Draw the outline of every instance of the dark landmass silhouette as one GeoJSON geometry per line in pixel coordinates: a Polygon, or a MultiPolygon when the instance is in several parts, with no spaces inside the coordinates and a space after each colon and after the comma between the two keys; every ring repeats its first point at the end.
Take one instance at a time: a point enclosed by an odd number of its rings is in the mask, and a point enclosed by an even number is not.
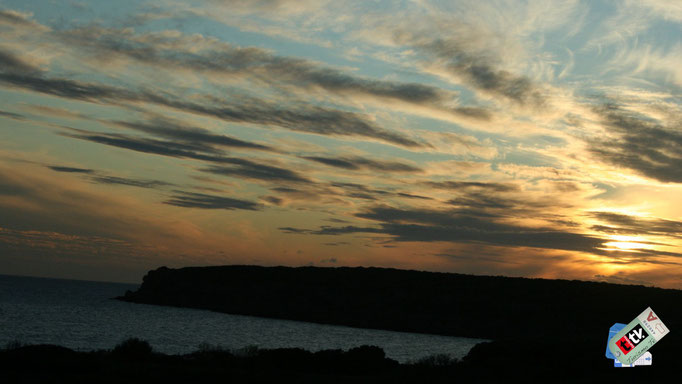
{"type": "Polygon", "coordinates": [[[506,382],[511,379],[539,380],[543,382],[678,382],[681,375],[678,346],[682,344],[682,291],[649,287],[595,282],[480,276],[375,268],[348,268],[223,266],[173,269],[162,267],[147,274],[138,290],[119,298],[131,302],[198,308],[229,313],[360,327],[490,339],[475,346],[463,360],[445,364],[399,365],[376,374],[372,382],[441,382],[456,380],[478,382],[506,382]],[[650,305],[672,332],[652,348],[653,367],[613,368],[613,361],[604,357],[609,328],[616,322],[628,323],[650,305]]]}
{"type": "Polygon", "coordinates": [[[592,359],[589,353],[579,353],[566,361],[545,349],[551,344],[542,341],[517,344],[499,341],[479,344],[472,349],[469,355],[460,361],[441,355],[431,356],[412,363],[401,364],[385,357],[383,349],[373,346],[363,346],[347,350],[327,350],[312,352],[296,348],[276,349],[261,349],[249,347],[233,351],[207,345],[186,355],[167,355],[155,352],[147,342],[139,339],[128,339],[111,350],[77,351],[54,345],[11,345],[0,351],[0,379],[4,383],[212,383],[220,382],[257,383],[449,383],[457,382],[492,383],[523,382],[566,383],[614,382],[619,383],[642,382],[650,383],[673,382],[679,377],[679,367],[665,362],[675,362],[676,357],[656,366],[616,369],[606,358],[592,359]],[[521,354],[525,359],[513,358],[521,354]]]}
{"type": "Polygon", "coordinates": [[[649,287],[595,282],[480,276],[379,268],[345,267],[331,268],[309,267],[220,266],[216,267],[159,268],[147,273],[138,291],[129,291],[119,299],[131,302],[206,309],[219,312],[359,327],[499,340],[506,339],[554,337],[558,334],[595,337],[604,345],[609,329],[615,322],[628,323],[648,307],[652,307],[672,332],[662,342],[671,342],[682,334],[682,291],[649,287]]]}

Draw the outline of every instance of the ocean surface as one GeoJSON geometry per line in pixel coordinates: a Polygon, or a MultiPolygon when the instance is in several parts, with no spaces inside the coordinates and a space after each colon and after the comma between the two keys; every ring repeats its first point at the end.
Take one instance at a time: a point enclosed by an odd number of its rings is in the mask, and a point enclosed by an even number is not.
{"type": "Polygon", "coordinates": [[[195,352],[202,343],[232,349],[254,346],[265,348],[299,347],[311,351],[326,349],[348,349],[362,345],[375,345],[383,348],[388,357],[405,362],[436,354],[447,354],[457,358],[464,357],[473,346],[486,340],[366,329],[217,313],[209,311],[128,303],[111,299],[125,293],[127,289],[136,290],[136,285],[0,275],[0,348],[15,340],[27,344],[47,343],[60,345],[79,350],[110,349],[127,338],[137,337],[148,341],[156,351],[171,354],[195,352]]]}

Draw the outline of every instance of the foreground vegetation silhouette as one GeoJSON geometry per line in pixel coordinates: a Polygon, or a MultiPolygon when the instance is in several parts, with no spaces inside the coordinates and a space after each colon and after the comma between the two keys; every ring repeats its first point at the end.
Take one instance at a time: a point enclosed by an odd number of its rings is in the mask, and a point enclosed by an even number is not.
{"type": "Polygon", "coordinates": [[[183,355],[167,355],[155,352],[147,342],[139,339],[128,339],[112,349],[84,352],[53,345],[23,345],[15,343],[0,351],[0,382],[7,383],[173,383],[244,382],[272,383],[287,382],[310,383],[409,383],[506,382],[523,378],[528,382],[601,382],[614,380],[618,382],[670,382],[679,376],[679,369],[671,365],[617,369],[604,358],[592,360],[591,353],[580,353],[568,360],[562,360],[546,349],[552,345],[545,341],[530,341],[526,343],[492,342],[477,345],[465,358],[459,361],[446,355],[434,355],[409,363],[401,364],[386,357],[383,350],[374,346],[363,346],[347,350],[327,350],[312,352],[296,348],[280,349],[261,349],[254,347],[233,350],[207,345],[202,346],[195,352],[183,355]]]}

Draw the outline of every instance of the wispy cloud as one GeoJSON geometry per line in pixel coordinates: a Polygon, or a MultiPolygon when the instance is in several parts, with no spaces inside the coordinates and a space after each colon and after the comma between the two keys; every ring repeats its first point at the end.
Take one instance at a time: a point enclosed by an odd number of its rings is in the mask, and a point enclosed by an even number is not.
{"type": "Polygon", "coordinates": [[[282,168],[274,166],[257,163],[249,160],[232,158],[233,159],[226,159],[222,162],[232,164],[232,166],[213,166],[201,169],[202,171],[219,175],[238,177],[269,181],[279,181],[303,183],[307,183],[312,182],[308,178],[292,170],[282,168]]]}
{"type": "Polygon", "coordinates": [[[0,73],[0,81],[8,85],[50,95],[72,99],[93,102],[111,101],[116,102],[143,102],[157,104],[179,110],[213,117],[226,121],[280,127],[297,131],[333,136],[344,136],[369,138],[407,147],[423,147],[425,144],[397,132],[387,130],[378,126],[363,115],[351,112],[317,106],[301,106],[289,108],[282,108],[262,100],[252,99],[246,102],[236,104],[226,101],[214,106],[189,102],[167,98],[161,95],[143,91],[135,91],[99,84],[75,81],[74,80],[8,73],[0,73]]]}
{"type": "Polygon", "coordinates": [[[249,142],[225,135],[214,134],[205,129],[191,126],[183,126],[178,123],[163,119],[154,119],[153,121],[147,122],[138,122],[116,121],[113,123],[124,127],[162,137],[188,143],[198,143],[230,148],[238,148],[262,150],[274,150],[266,145],[249,142]]]}
{"type": "Polygon", "coordinates": [[[338,168],[350,170],[359,170],[364,169],[378,171],[404,173],[416,173],[421,171],[418,167],[404,163],[393,161],[386,161],[374,160],[361,157],[334,157],[312,156],[304,156],[305,159],[315,162],[338,168]]]}
{"type": "Polygon", "coordinates": [[[605,125],[614,131],[617,135],[594,140],[591,145],[590,151],[602,159],[618,167],[627,167],[644,176],[665,182],[682,182],[682,134],[674,127],[667,127],[662,125],[654,119],[627,111],[613,105],[604,105],[597,110],[605,125]]]}
{"type": "Polygon", "coordinates": [[[76,173],[87,174],[91,174],[95,172],[94,170],[90,169],[71,167],[59,166],[53,165],[47,167],[51,169],[54,171],[66,173],[76,173]]]}
{"type": "Polygon", "coordinates": [[[473,211],[414,209],[403,209],[386,206],[378,206],[356,214],[356,217],[378,222],[379,227],[359,227],[355,226],[333,227],[323,227],[317,230],[300,230],[293,228],[281,229],[290,233],[306,233],[318,235],[334,235],[354,233],[374,233],[388,235],[396,241],[409,242],[479,242],[488,244],[556,249],[590,252],[596,252],[606,241],[602,239],[578,233],[565,232],[549,228],[535,228],[501,223],[486,213],[477,214],[473,211]]]}
{"type": "Polygon", "coordinates": [[[0,49],[0,71],[7,73],[35,73],[40,72],[39,68],[17,56],[10,52],[0,49]]]}
{"type": "Polygon", "coordinates": [[[95,57],[113,57],[141,62],[152,66],[222,75],[232,80],[246,78],[261,85],[288,87],[308,91],[323,91],[337,95],[368,98],[387,102],[396,101],[440,111],[458,117],[484,119],[490,118],[491,111],[476,106],[458,106],[458,93],[426,84],[373,79],[352,74],[320,63],[293,57],[275,55],[270,51],[252,47],[241,47],[218,42],[214,39],[178,34],[134,34],[129,31],[91,26],[62,32],[62,38],[69,43],[85,50],[95,57]]]}
{"type": "Polygon", "coordinates": [[[605,233],[620,234],[649,235],[660,235],[676,237],[682,237],[682,222],[657,218],[647,218],[631,216],[612,212],[591,212],[592,216],[608,224],[607,226],[603,225],[596,225],[591,228],[605,233]]]}
{"type": "Polygon", "coordinates": [[[673,204],[682,187],[678,53],[679,7],[671,2],[618,0],[480,1],[337,2],[308,0],[163,2],[137,9],[92,5],[78,10],[57,0],[54,7],[31,1],[19,10],[0,10],[0,119],[9,129],[2,130],[0,144],[0,226],[12,241],[13,263],[27,267],[20,254],[39,255],[52,244],[69,262],[98,264],[90,249],[69,246],[65,238],[121,240],[122,247],[104,242],[103,265],[124,264],[131,258],[163,264],[243,263],[371,265],[509,275],[661,282],[679,288],[679,231],[680,208],[673,204]],[[46,247],[31,248],[32,240],[46,247]]]}
{"type": "Polygon", "coordinates": [[[177,193],[163,203],[170,205],[187,208],[215,209],[236,210],[234,209],[247,210],[258,210],[261,208],[259,204],[251,201],[236,199],[228,197],[209,195],[197,193],[177,191],[177,193]]]}

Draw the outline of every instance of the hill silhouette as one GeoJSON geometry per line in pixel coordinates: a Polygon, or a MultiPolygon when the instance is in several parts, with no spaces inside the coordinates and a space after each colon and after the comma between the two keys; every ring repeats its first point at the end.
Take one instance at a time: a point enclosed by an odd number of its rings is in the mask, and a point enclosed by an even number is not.
{"type": "Polygon", "coordinates": [[[595,338],[604,344],[610,326],[616,322],[627,323],[650,305],[672,331],[666,338],[677,339],[676,330],[682,329],[682,291],[649,287],[595,282],[480,276],[379,268],[347,267],[330,268],[235,266],[171,268],[162,267],[147,273],[138,291],[129,291],[119,299],[131,302],[197,308],[229,313],[359,327],[499,340],[508,339],[550,337],[559,332],[566,337],[570,335],[595,338]]]}

